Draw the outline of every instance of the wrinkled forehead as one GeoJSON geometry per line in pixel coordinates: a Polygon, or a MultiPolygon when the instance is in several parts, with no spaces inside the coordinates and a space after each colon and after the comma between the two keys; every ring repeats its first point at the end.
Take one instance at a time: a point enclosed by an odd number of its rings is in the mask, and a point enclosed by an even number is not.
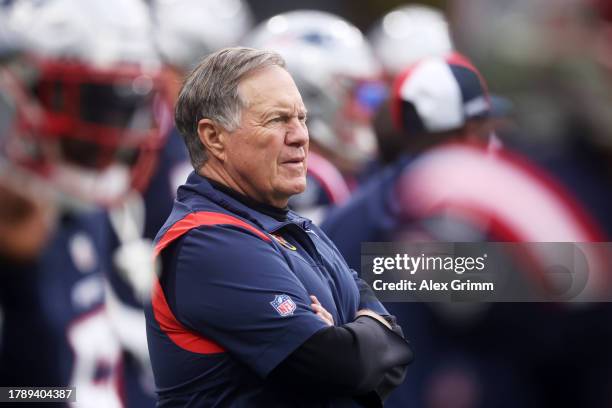
{"type": "Polygon", "coordinates": [[[284,68],[276,65],[260,69],[243,78],[239,84],[238,88],[238,92],[245,108],[255,113],[265,112],[271,109],[279,109],[295,111],[304,111],[305,109],[300,93],[291,76],[284,68]]]}

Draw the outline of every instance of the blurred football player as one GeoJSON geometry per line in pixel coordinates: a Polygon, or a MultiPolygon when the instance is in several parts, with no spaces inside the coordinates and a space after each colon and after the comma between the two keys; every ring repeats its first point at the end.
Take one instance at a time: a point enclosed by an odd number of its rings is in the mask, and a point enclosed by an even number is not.
{"type": "Polygon", "coordinates": [[[432,57],[424,59],[411,66],[399,75],[394,85],[390,101],[384,105],[378,119],[392,131],[403,136],[398,147],[398,159],[362,187],[348,204],[337,211],[333,211],[323,225],[327,232],[338,238],[336,243],[350,266],[357,269],[360,264],[360,246],[354,243],[370,241],[383,241],[403,223],[398,213],[401,209],[393,195],[395,191],[393,187],[404,170],[416,156],[436,145],[453,141],[467,142],[480,145],[486,144],[491,129],[491,117],[502,113],[492,110],[486,85],[480,74],[467,58],[458,53],[453,53],[446,57],[432,57]],[[351,223],[348,219],[360,219],[361,223],[351,223]]]}
{"type": "MultiPolygon", "coordinates": [[[[540,169],[508,151],[489,151],[487,136],[492,128],[491,117],[498,114],[491,103],[482,76],[467,59],[455,53],[445,58],[427,58],[406,69],[395,81],[387,116],[406,139],[402,156],[354,195],[347,205],[333,212],[323,226],[353,268],[360,268],[360,242],[398,240],[455,242],[492,240],[496,241],[543,242],[555,241],[586,242],[600,240],[603,235],[573,197],[540,169]]],[[[412,303],[386,305],[412,329],[421,352],[421,360],[415,364],[415,374],[389,402],[389,406],[404,406],[410,403],[423,406],[537,406],[537,395],[532,392],[530,381],[522,378],[528,348],[519,346],[521,334],[533,330],[532,324],[540,319],[528,320],[504,306],[476,307],[454,304],[447,306],[412,303]],[[518,338],[501,331],[496,322],[515,328],[518,338]],[[506,351],[500,355],[499,348],[503,343],[506,351]]],[[[602,272],[601,258],[592,256],[590,289],[597,291],[598,286],[609,284],[602,272]]]]}
{"type": "MultiPolygon", "coordinates": [[[[79,390],[78,403],[83,406],[115,407],[123,405],[121,366],[121,344],[105,303],[105,273],[112,269],[110,239],[104,213],[94,209],[98,206],[120,205],[131,191],[145,186],[154,169],[158,150],[168,126],[169,109],[161,74],[161,65],[151,41],[146,7],[138,1],[95,1],[86,3],[70,0],[49,2],[19,2],[10,10],[9,23],[23,41],[26,56],[2,69],[2,90],[6,117],[13,119],[2,134],[2,161],[8,171],[4,188],[32,208],[53,209],[48,239],[42,238],[39,243],[20,253],[7,246],[1,247],[3,280],[1,298],[4,310],[4,324],[0,370],[0,384],[30,386],[76,386],[79,390]]],[[[3,212],[9,207],[4,199],[1,206],[3,212]]]]}
{"type": "MultiPolygon", "coordinates": [[[[442,11],[432,7],[420,4],[411,4],[397,7],[387,13],[374,23],[368,32],[368,39],[371,44],[376,56],[381,63],[384,69],[386,81],[391,84],[397,75],[409,66],[426,57],[444,57],[450,54],[454,49],[448,22],[442,11]]],[[[378,156],[368,166],[368,172],[373,175],[384,166],[397,160],[404,150],[405,137],[393,127],[386,108],[377,112],[374,121],[374,126],[378,147],[378,156]]]]}
{"type": "MultiPolygon", "coordinates": [[[[469,0],[452,3],[453,19],[457,21],[457,36],[494,80],[516,103],[516,119],[522,129],[503,136],[509,145],[515,145],[561,182],[605,234],[600,240],[609,242],[612,232],[612,214],[609,210],[612,200],[611,156],[612,152],[612,117],[610,113],[612,89],[610,34],[610,1],[562,0],[551,7],[547,1],[491,1],[469,0]]],[[[611,357],[608,345],[611,334],[608,326],[596,323],[611,319],[610,303],[591,303],[564,313],[554,326],[555,331],[564,331],[563,340],[537,348],[538,359],[532,359],[531,381],[542,389],[543,402],[539,405],[607,406],[612,399],[610,375],[611,357]],[[555,375],[572,367],[573,376],[581,380],[575,381],[555,375]],[[562,353],[569,348],[589,351],[568,357],[562,353]]],[[[530,328],[534,338],[547,338],[552,326],[550,316],[530,328]]]]}

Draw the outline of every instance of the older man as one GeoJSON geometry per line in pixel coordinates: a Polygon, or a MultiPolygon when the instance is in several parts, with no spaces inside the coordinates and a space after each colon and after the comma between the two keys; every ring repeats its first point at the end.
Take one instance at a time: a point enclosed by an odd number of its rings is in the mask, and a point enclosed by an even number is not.
{"type": "Polygon", "coordinates": [[[405,367],[413,355],[399,328],[363,282],[348,267],[331,242],[314,224],[285,208],[290,197],[304,190],[308,147],[306,112],[300,95],[279,54],[245,48],[228,48],[208,56],[187,78],[176,105],[176,121],[188,147],[195,171],[179,190],[173,213],[158,235],[156,249],[164,266],[147,312],[149,347],[161,406],[380,406],[387,394],[403,379],[405,367]]]}

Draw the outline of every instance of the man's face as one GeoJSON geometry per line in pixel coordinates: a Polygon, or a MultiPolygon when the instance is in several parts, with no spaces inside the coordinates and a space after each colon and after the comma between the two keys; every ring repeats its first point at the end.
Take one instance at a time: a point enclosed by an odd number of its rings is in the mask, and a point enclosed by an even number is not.
{"type": "Polygon", "coordinates": [[[284,68],[272,66],[255,72],[241,81],[238,91],[246,106],[242,112],[240,127],[229,134],[227,141],[225,167],[229,174],[248,197],[278,207],[285,207],[291,196],[303,192],[306,186],[306,161],[308,150],[308,131],[305,123],[306,117],[306,110],[294,81],[284,68]]]}

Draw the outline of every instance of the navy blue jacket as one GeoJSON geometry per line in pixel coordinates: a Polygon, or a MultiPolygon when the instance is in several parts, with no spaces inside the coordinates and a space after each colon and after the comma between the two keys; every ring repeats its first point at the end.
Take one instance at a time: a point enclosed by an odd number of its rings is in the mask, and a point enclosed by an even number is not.
{"type": "MultiPolygon", "coordinates": [[[[320,229],[290,210],[282,221],[257,211],[212,186],[206,179],[192,172],[185,185],[180,186],[172,214],[156,238],[156,251],[161,254],[162,272],[158,283],[154,288],[151,303],[146,309],[149,348],[159,397],[158,406],[293,406],[297,403],[288,392],[265,381],[269,373],[290,354],[318,331],[328,326],[311,311],[309,295],[314,295],[333,316],[336,325],[342,325],[353,321],[358,309],[367,308],[382,314],[388,313],[375,298],[359,295],[367,286],[347,265],[336,248],[320,229]]],[[[349,396],[331,400],[325,396],[315,404],[323,406],[354,406],[349,396]]]]}

